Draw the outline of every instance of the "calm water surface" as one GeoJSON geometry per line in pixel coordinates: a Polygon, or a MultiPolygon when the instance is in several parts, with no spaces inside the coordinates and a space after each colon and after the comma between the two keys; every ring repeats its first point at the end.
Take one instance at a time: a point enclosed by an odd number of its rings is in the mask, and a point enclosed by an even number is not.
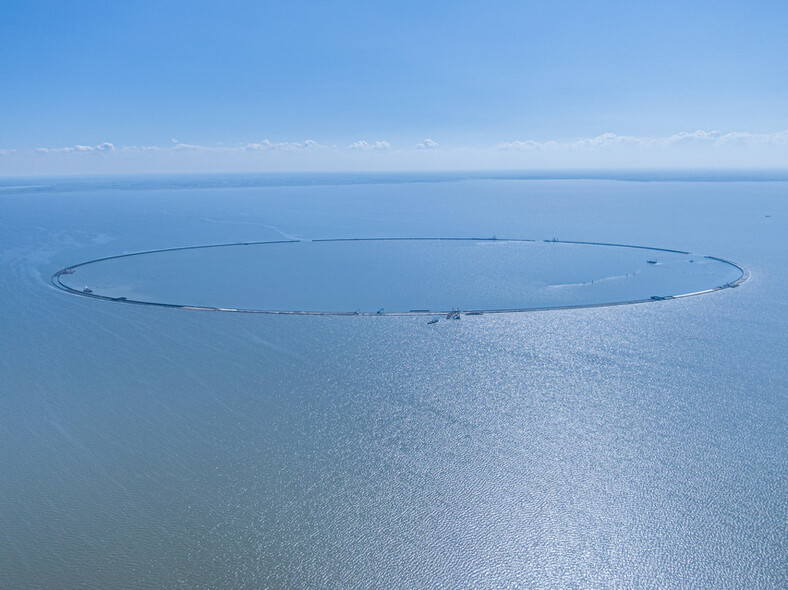
{"type": "Polygon", "coordinates": [[[406,313],[415,309],[435,312],[516,310],[608,304],[648,300],[652,297],[678,296],[717,289],[743,278],[743,270],[732,263],[691,253],[623,246],[514,239],[426,238],[347,239],[286,241],[200,246],[127,254],[86,262],[58,273],[52,282],[73,293],[135,302],[228,309],[332,313],[406,313]]]}
{"type": "Polygon", "coordinates": [[[46,190],[46,181],[24,183],[36,188],[0,190],[0,586],[10,588],[423,587],[656,587],[779,588],[788,585],[787,328],[788,182],[620,182],[608,180],[481,180],[408,182],[366,177],[328,185],[306,176],[236,188],[167,186],[165,181],[124,182],[88,179],[46,190]],[[491,235],[642,244],[711,254],[743,263],[753,274],[743,286],[699,297],[634,306],[478,316],[426,327],[424,318],[255,316],[149,308],[69,296],[48,284],[52,273],[73,263],[113,254],[191,244],[342,237],[491,235]]]}

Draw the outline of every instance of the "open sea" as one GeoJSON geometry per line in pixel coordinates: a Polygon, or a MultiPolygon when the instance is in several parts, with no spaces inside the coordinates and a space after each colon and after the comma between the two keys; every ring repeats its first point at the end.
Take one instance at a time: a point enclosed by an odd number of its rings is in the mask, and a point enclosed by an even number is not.
{"type": "MultiPolygon", "coordinates": [[[[788,183],[783,177],[737,175],[627,173],[618,176],[584,175],[321,174],[0,179],[0,588],[788,588],[788,183]],[[100,257],[194,245],[319,239],[494,236],[500,239],[562,240],[643,245],[735,260],[752,274],[741,286],[693,297],[621,306],[475,315],[429,325],[423,316],[241,314],[165,308],[80,297],[54,288],[50,277],[61,269],[100,257]]],[[[310,276],[337,277],[306,254],[298,266],[280,265],[299,281],[281,305],[302,293],[316,307],[333,295],[324,287],[310,287],[310,276]]],[[[387,263],[368,250],[363,262],[382,283],[387,263]]],[[[579,266],[556,268],[563,284],[585,283],[579,266]]],[[[219,267],[245,285],[230,256],[219,267]]],[[[518,284],[504,268],[499,274],[509,296],[518,284]]],[[[501,291],[480,280],[485,305],[501,291]]],[[[336,281],[352,296],[354,272],[336,281]]],[[[169,301],[182,283],[167,283],[169,301]]],[[[463,252],[443,256],[462,265],[463,252]]],[[[410,279],[432,275],[429,264],[410,279]]],[[[407,312],[411,300],[391,303],[407,312]]]]}

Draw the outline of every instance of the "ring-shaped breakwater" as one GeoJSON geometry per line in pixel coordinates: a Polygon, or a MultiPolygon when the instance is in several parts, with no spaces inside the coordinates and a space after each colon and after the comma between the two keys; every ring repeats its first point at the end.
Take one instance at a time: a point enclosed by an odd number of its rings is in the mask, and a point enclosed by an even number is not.
{"type": "Polygon", "coordinates": [[[736,287],[749,278],[749,272],[738,263],[712,256],[698,256],[686,251],[658,247],[586,241],[448,237],[450,238],[339,238],[307,240],[253,241],[176,247],[127,253],[93,259],[63,268],[52,276],[52,285],[66,292],[93,299],[139,305],[189,310],[263,314],[399,316],[506,313],[625,305],[678,299],[736,287]]]}

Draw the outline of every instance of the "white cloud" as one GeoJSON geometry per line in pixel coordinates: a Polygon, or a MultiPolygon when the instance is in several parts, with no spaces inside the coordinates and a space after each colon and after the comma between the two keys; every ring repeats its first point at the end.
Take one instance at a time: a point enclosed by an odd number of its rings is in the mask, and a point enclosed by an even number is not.
{"type": "Polygon", "coordinates": [[[788,130],[767,134],[757,134],[746,132],[736,132],[722,133],[719,131],[710,131],[699,130],[689,133],[677,133],[665,139],[666,143],[670,144],[695,142],[696,143],[710,143],[716,145],[730,144],[734,143],[739,144],[779,144],[788,143],[788,130]]]}
{"type": "MultiPolygon", "coordinates": [[[[264,139],[259,142],[245,144],[241,149],[247,151],[275,150],[278,151],[294,151],[319,149],[328,147],[314,140],[308,139],[303,142],[272,142],[268,139],[264,139]]],[[[225,149],[231,150],[234,148],[226,148],[225,149]]]]}
{"type": "Polygon", "coordinates": [[[642,144],[643,138],[619,135],[612,133],[606,133],[592,138],[580,138],[569,145],[574,148],[591,148],[602,147],[626,144],[642,144]]]}
{"type": "Polygon", "coordinates": [[[59,153],[82,152],[82,153],[89,152],[110,152],[115,151],[115,147],[112,143],[104,142],[94,146],[79,145],[57,148],[37,148],[35,151],[39,153],[59,153]]]}
{"type": "Polygon", "coordinates": [[[171,148],[177,150],[188,150],[203,151],[211,149],[210,147],[193,144],[181,143],[177,143],[171,148]]]}
{"type": "Polygon", "coordinates": [[[788,143],[788,130],[767,134],[754,134],[747,132],[738,132],[722,133],[718,131],[697,130],[692,132],[681,132],[665,137],[629,136],[607,133],[589,138],[579,138],[571,140],[561,141],[552,140],[540,142],[535,140],[514,141],[497,144],[496,148],[505,151],[540,151],[563,150],[590,150],[620,146],[659,147],[681,146],[686,144],[716,146],[732,144],[750,145],[781,144],[788,143]]]}
{"type": "Polygon", "coordinates": [[[431,139],[427,138],[415,146],[416,149],[435,149],[439,147],[439,144],[431,139]]]}
{"type": "Polygon", "coordinates": [[[384,151],[390,149],[390,144],[386,141],[377,141],[371,144],[364,140],[360,140],[353,143],[348,146],[348,149],[355,150],[369,151],[372,150],[384,151]]]}
{"type": "Polygon", "coordinates": [[[666,138],[655,139],[654,141],[658,143],[673,144],[695,142],[713,143],[718,141],[722,138],[722,134],[718,131],[714,130],[710,131],[701,130],[697,130],[693,132],[683,132],[677,133],[666,138]]]}
{"type": "MultiPolygon", "coordinates": [[[[300,151],[321,149],[331,147],[310,139],[301,142],[272,142],[266,138],[259,142],[249,143],[242,146],[228,147],[220,144],[212,146],[179,142],[173,138],[172,145],[159,146],[151,145],[127,145],[116,148],[112,143],[105,142],[94,146],[80,145],[52,148],[45,147],[35,148],[34,152],[42,154],[67,153],[116,152],[171,152],[190,151],[224,153],[230,153],[242,151],[258,151],[262,150],[283,151],[300,151]]],[[[377,142],[376,147],[380,144],[389,145],[384,142],[377,142]]],[[[4,151],[10,153],[12,149],[4,151]]]]}
{"type": "MultiPolygon", "coordinates": [[[[523,152],[602,152],[614,150],[619,147],[646,149],[668,148],[686,146],[731,147],[788,146],[788,130],[761,134],[742,131],[724,133],[716,130],[709,131],[700,129],[692,132],[679,132],[668,136],[658,137],[622,135],[611,133],[606,133],[591,137],[582,137],[564,140],[552,140],[540,141],[532,139],[518,140],[500,143],[494,146],[494,151],[523,152]]],[[[335,146],[322,144],[309,138],[301,142],[274,142],[268,139],[235,146],[190,144],[173,140],[171,145],[158,146],[152,145],[126,145],[117,147],[106,141],[95,145],[76,145],[64,147],[40,147],[31,151],[38,154],[91,153],[177,152],[185,151],[233,154],[231,153],[265,151],[290,152],[329,150],[339,153],[343,151],[335,146]]],[[[359,140],[348,145],[345,149],[351,152],[360,151],[392,151],[389,141],[371,141],[359,140]]],[[[440,145],[432,139],[427,138],[414,146],[414,150],[436,150],[440,145]]],[[[7,156],[26,152],[15,149],[0,149],[0,155],[7,156]]],[[[488,148],[467,146],[453,150],[482,150],[488,148]]]]}
{"type": "Polygon", "coordinates": [[[506,142],[498,144],[497,148],[501,150],[510,151],[529,151],[542,149],[544,144],[531,140],[527,140],[525,141],[520,141],[506,142]]]}
{"type": "Polygon", "coordinates": [[[273,149],[273,144],[267,139],[263,139],[262,141],[258,142],[249,143],[245,145],[243,149],[250,151],[255,151],[273,149]]]}
{"type": "Polygon", "coordinates": [[[554,140],[540,142],[533,140],[505,142],[497,145],[497,149],[508,151],[544,151],[570,149],[591,149],[622,145],[645,145],[652,141],[650,138],[642,138],[630,136],[624,136],[611,133],[607,133],[589,138],[578,138],[573,140],[561,142],[554,140]]]}
{"type": "Polygon", "coordinates": [[[525,138],[493,145],[443,147],[430,138],[408,148],[393,149],[389,142],[360,140],[340,147],[322,144],[314,140],[274,142],[268,138],[249,143],[200,145],[181,141],[170,143],[166,137],[161,145],[117,145],[107,142],[90,145],[81,144],[64,147],[42,147],[34,150],[5,148],[0,151],[0,174],[147,172],[257,171],[383,170],[564,168],[691,167],[786,168],[788,160],[788,129],[771,133],[732,132],[700,129],[659,136],[641,136],[606,133],[594,136],[544,140],[525,138]]]}
{"type": "Polygon", "coordinates": [[[118,148],[118,151],[125,152],[157,152],[167,148],[162,148],[158,146],[133,146],[123,146],[120,148],[118,148]]]}

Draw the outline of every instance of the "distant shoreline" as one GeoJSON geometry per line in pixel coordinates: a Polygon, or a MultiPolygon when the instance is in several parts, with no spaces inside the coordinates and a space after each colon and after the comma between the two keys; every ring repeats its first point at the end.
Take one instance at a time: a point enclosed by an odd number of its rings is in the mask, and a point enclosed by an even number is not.
{"type": "Polygon", "coordinates": [[[666,169],[644,170],[589,170],[472,171],[348,172],[303,172],[151,174],[78,175],[72,176],[0,176],[0,195],[52,192],[68,192],[84,190],[102,190],[133,191],[172,189],[201,189],[306,186],[329,186],[476,181],[482,180],[537,181],[564,180],[642,182],[788,182],[788,170],[766,169],[762,170],[666,169]]]}

